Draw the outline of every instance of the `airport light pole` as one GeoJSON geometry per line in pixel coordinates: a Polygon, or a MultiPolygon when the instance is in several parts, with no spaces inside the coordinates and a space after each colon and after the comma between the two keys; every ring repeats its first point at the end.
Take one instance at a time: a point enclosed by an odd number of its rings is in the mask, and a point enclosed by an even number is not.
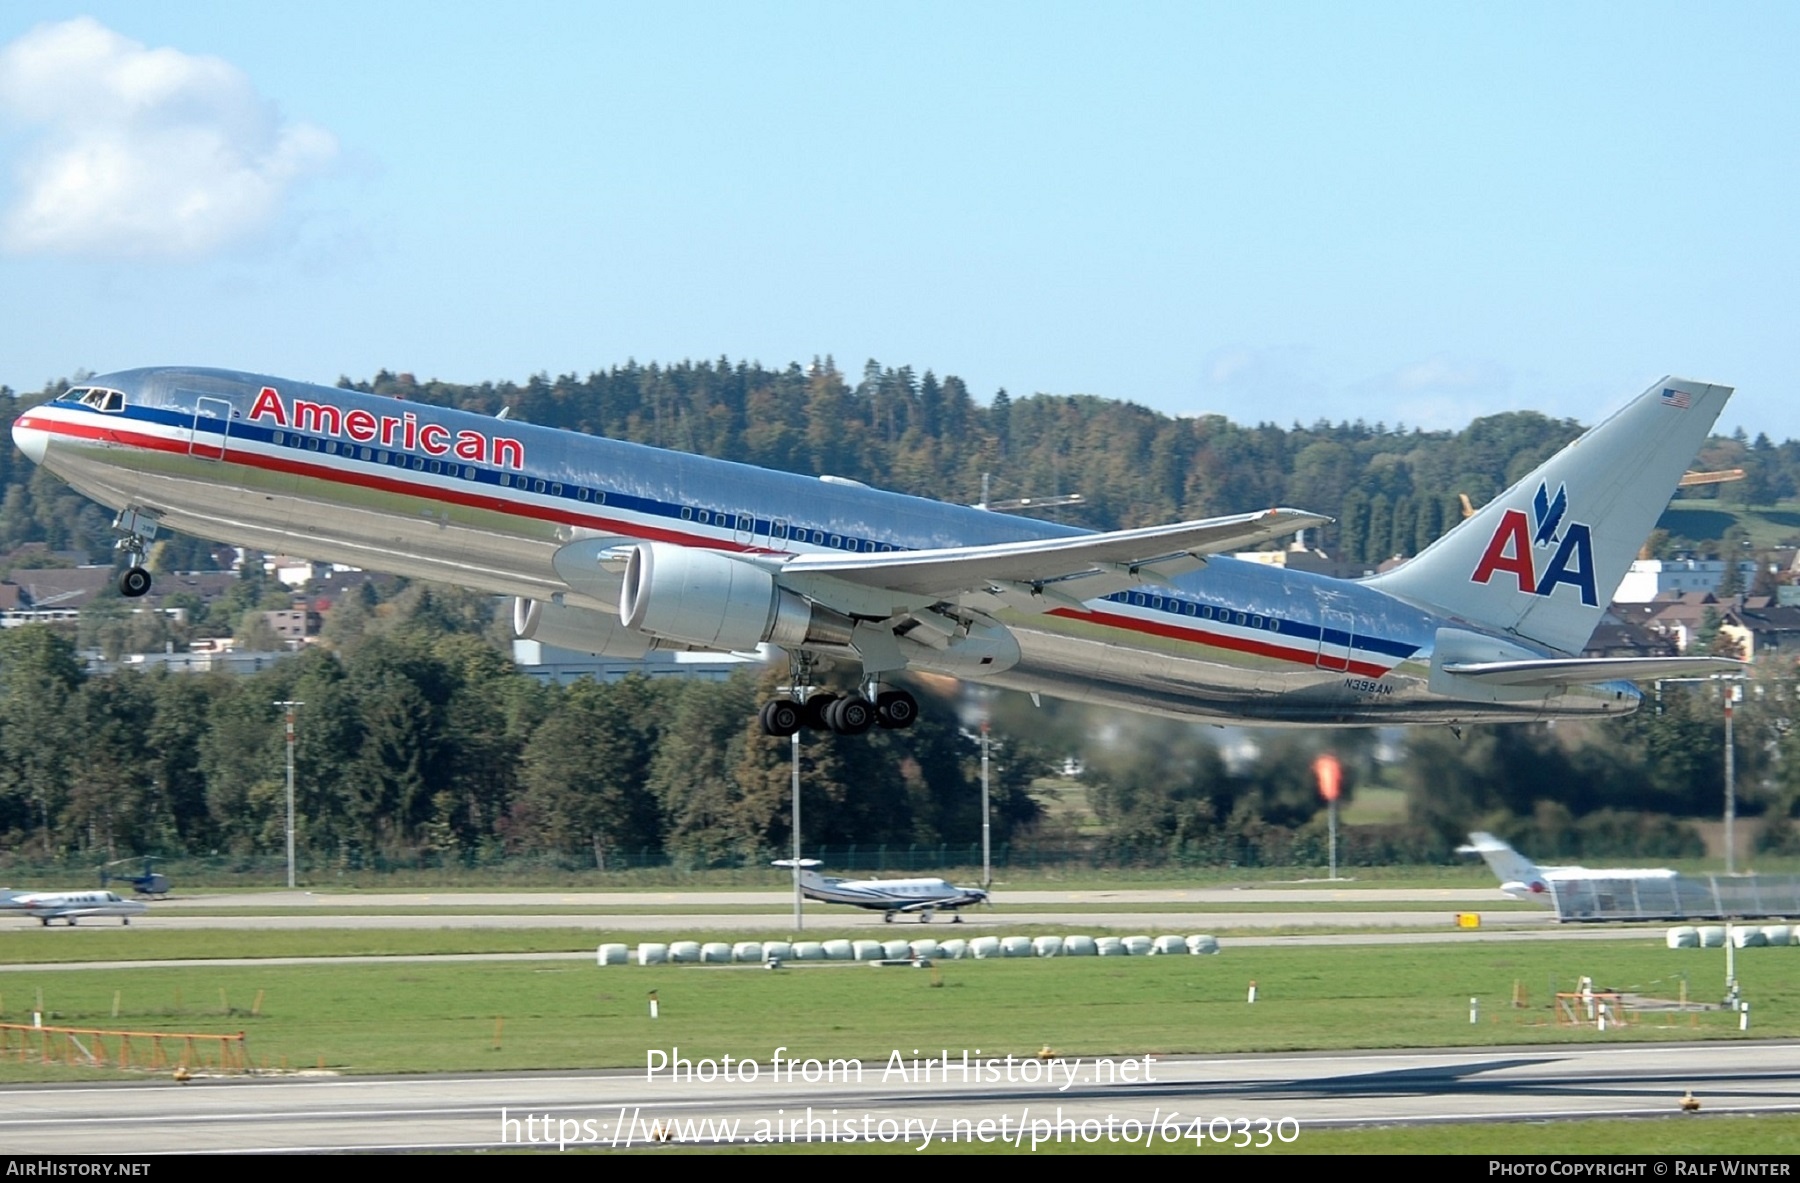
{"type": "Polygon", "coordinates": [[[990,785],[991,753],[996,748],[1003,748],[1005,744],[997,744],[991,738],[987,701],[984,697],[978,734],[964,730],[960,733],[966,738],[979,744],[981,753],[981,796],[982,872],[982,887],[985,891],[991,887],[991,800],[990,785]]]}
{"type": "Polygon", "coordinates": [[[803,930],[803,906],[801,850],[800,733],[797,729],[790,737],[791,753],[792,821],[792,867],[794,894],[794,928],[797,933],[803,930]]]}
{"type": "Polygon", "coordinates": [[[980,725],[981,759],[981,805],[982,827],[983,869],[982,887],[985,891],[991,887],[991,817],[990,794],[990,752],[991,748],[990,723],[985,713],[980,725]]]}
{"type": "Polygon", "coordinates": [[[1742,697],[1742,684],[1740,682],[1722,687],[1724,698],[1725,757],[1725,801],[1724,824],[1726,855],[1726,875],[1735,874],[1735,752],[1733,723],[1734,705],[1742,697]]]}
{"type": "Polygon", "coordinates": [[[295,840],[296,821],[295,810],[295,733],[297,708],[305,704],[300,700],[282,700],[272,704],[285,709],[286,771],[286,836],[287,886],[290,890],[296,887],[296,863],[295,840]]]}

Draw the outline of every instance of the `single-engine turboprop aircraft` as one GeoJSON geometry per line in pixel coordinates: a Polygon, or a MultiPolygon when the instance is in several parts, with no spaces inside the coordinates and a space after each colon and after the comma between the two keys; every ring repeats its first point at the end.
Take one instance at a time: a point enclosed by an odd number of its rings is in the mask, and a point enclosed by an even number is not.
{"type": "Polygon", "coordinates": [[[148,368],[97,377],[17,417],[12,434],[21,451],[118,513],[127,597],[150,589],[143,558],[158,529],[511,595],[518,634],[597,655],[633,658],[655,648],[741,652],[773,644],[789,654],[796,694],[764,705],[763,728],[785,736],[808,724],[845,734],[912,723],[918,704],[890,678],[908,669],[1176,717],[1285,725],[1459,723],[1625,714],[1639,704],[1633,680],[1741,668],[1722,658],[1587,659],[1577,655],[1732,391],[1722,385],[1665,377],[1395,571],[1351,582],[1223,557],[1329,519],[1287,507],[1103,534],[875,489],[842,478],[801,476],[374,395],[215,369],[148,368]],[[809,693],[816,669],[836,662],[860,673],[860,694],[809,693]]]}
{"type": "MultiPolygon", "coordinates": [[[[773,861],[775,866],[800,868],[800,889],[807,898],[822,902],[848,905],[883,911],[883,922],[892,922],[897,914],[918,914],[922,923],[928,923],[938,910],[955,911],[963,907],[987,903],[988,892],[979,888],[954,886],[941,878],[927,878],[854,880],[820,875],[816,869],[821,863],[814,859],[783,859],[773,861]]],[[[954,915],[953,922],[961,923],[961,915],[954,915]]]]}

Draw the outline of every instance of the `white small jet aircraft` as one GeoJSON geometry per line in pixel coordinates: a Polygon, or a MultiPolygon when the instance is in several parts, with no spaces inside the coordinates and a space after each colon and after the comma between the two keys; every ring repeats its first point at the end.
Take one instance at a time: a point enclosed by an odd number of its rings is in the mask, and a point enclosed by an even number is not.
{"type": "Polygon", "coordinates": [[[1502,840],[1487,832],[1474,832],[1469,835],[1470,843],[1457,849],[1460,854],[1480,854],[1500,880],[1502,893],[1513,899],[1537,902],[1547,906],[1556,906],[1552,885],[1579,881],[1676,880],[1679,873],[1669,868],[1590,869],[1579,866],[1540,867],[1502,840]]]}
{"type": "Polygon", "coordinates": [[[72,927],[82,918],[119,916],[128,927],[132,916],[146,914],[148,906],[138,901],[125,899],[112,891],[91,891],[75,892],[27,892],[13,893],[0,900],[0,909],[19,912],[39,920],[46,928],[54,920],[64,920],[72,927]]]}
{"type": "MultiPolygon", "coordinates": [[[[922,923],[928,923],[936,910],[953,910],[987,902],[989,894],[981,888],[957,887],[940,878],[852,880],[822,876],[814,869],[822,864],[817,860],[803,859],[799,861],[802,894],[810,899],[883,911],[883,922],[892,922],[897,913],[918,913],[922,923]]],[[[776,866],[795,867],[795,860],[785,859],[774,862],[776,866]]],[[[959,924],[962,918],[957,914],[952,921],[959,924]]]]}

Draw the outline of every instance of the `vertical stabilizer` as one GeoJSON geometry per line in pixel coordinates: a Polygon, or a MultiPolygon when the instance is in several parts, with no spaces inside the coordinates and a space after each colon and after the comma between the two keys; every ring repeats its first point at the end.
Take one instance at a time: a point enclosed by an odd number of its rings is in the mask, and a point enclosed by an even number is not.
{"type": "Polygon", "coordinates": [[[1579,653],[1733,391],[1730,387],[1667,377],[1577,439],[1406,564],[1367,581],[1370,586],[1484,626],[1509,632],[1567,654],[1579,653]]]}
{"type": "Polygon", "coordinates": [[[1469,835],[1469,844],[1459,848],[1459,853],[1472,853],[1480,855],[1499,879],[1504,891],[1523,893],[1542,893],[1547,889],[1543,872],[1533,861],[1519,853],[1507,843],[1486,832],[1476,832],[1469,835]]]}

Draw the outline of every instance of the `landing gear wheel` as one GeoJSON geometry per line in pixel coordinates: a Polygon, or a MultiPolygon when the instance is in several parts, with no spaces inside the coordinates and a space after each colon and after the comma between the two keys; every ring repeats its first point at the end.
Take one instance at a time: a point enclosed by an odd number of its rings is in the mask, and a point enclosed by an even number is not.
{"type": "Polygon", "coordinates": [[[900,690],[881,693],[876,701],[877,722],[883,729],[904,729],[910,727],[916,720],[918,713],[917,699],[908,691],[900,690]]]}
{"type": "Polygon", "coordinates": [[[120,593],[127,598],[137,598],[146,594],[152,586],[152,576],[144,567],[130,566],[119,576],[118,585],[120,593]]]}
{"type": "Polygon", "coordinates": [[[827,713],[832,705],[839,699],[836,694],[820,692],[808,697],[802,709],[804,726],[812,730],[825,730],[830,728],[827,718],[827,713]]]}
{"type": "Polygon", "coordinates": [[[800,729],[803,721],[801,706],[789,699],[778,699],[765,704],[761,712],[761,725],[766,735],[781,737],[790,737],[800,729]]]}
{"type": "Polygon", "coordinates": [[[875,723],[876,717],[875,707],[859,695],[851,695],[836,700],[825,712],[825,720],[833,732],[842,735],[860,735],[868,731],[875,723]]]}
{"type": "Polygon", "coordinates": [[[893,911],[885,911],[883,914],[883,923],[892,923],[894,919],[893,911]]]}

